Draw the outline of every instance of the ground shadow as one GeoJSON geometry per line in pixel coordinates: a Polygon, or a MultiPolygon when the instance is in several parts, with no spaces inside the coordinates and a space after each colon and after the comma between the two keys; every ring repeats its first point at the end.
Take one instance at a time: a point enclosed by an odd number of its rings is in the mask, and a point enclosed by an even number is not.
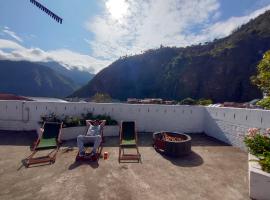
{"type": "Polygon", "coordinates": [[[24,146],[29,146],[33,144],[33,140],[34,142],[37,138],[37,133],[34,131],[10,131],[0,130],[0,136],[1,140],[0,141],[0,145],[7,145],[24,146]]]}
{"type": "Polygon", "coordinates": [[[177,158],[166,156],[165,154],[161,153],[162,157],[166,159],[171,162],[171,163],[180,167],[194,167],[199,166],[203,164],[203,159],[200,155],[193,151],[190,151],[192,152],[188,155],[181,157],[177,158]]]}
{"type": "MultiPolygon", "coordinates": [[[[24,146],[28,146],[30,147],[37,138],[37,133],[34,131],[8,131],[0,130],[0,145],[5,145],[24,146]]],[[[203,133],[193,133],[191,134],[187,134],[191,136],[192,140],[192,146],[231,146],[227,144],[209,136],[203,133]]],[[[138,133],[138,146],[141,147],[147,147],[152,146],[153,142],[152,135],[152,133],[149,133],[142,132],[138,133]]],[[[104,141],[103,146],[106,147],[119,147],[119,137],[111,136],[107,136],[109,137],[104,137],[104,141]]],[[[72,139],[72,140],[63,141],[61,145],[62,147],[66,147],[70,148],[77,147],[77,143],[76,139],[72,139]]]]}
{"type": "Polygon", "coordinates": [[[232,146],[230,145],[225,143],[219,140],[217,140],[217,139],[207,135],[203,133],[192,133],[190,134],[186,134],[189,135],[192,139],[192,146],[232,146]]]}
{"type": "Polygon", "coordinates": [[[23,167],[26,168],[33,168],[46,166],[51,165],[49,162],[36,164],[30,165],[28,167],[27,163],[27,159],[23,159],[21,160],[21,164],[18,168],[17,171],[21,170],[23,167]]]}
{"type": "Polygon", "coordinates": [[[95,169],[99,167],[99,163],[96,161],[75,161],[67,168],[70,170],[72,170],[82,165],[87,165],[95,169]]]}

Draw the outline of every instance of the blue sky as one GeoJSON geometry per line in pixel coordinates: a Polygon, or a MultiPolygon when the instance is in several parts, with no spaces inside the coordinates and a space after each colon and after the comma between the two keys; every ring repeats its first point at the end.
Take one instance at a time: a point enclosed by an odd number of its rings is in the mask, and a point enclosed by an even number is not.
{"type": "Polygon", "coordinates": [[[69,68],[75,66],[95,73],[102,69],[121,56],[141,53],[150,48],[156,48],[161,45],[181,47],[204,42],[227,36],[237,27],[262,13],[270,8],[270,0],[146,0],[40,0],[38,1],[64,19],[63,24],[57,23],[27,0],[8,0],[0,2],[0,59],[39,61],[57,61],[69,68]]]}

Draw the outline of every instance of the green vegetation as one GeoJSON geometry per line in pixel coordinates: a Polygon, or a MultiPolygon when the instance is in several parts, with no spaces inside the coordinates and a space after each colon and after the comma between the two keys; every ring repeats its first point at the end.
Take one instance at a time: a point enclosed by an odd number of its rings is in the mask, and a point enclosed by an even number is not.
{"type": "Polygon", "coordinates": [[[270,153],[268,153],[270,152],[266,153],[263,155],[263,159],[261,159],[260,158],[259,163],[261,166],[263,171],[265,171],[269,173],[270,173],[270,153]]]}
{"type": "Polygon", "coordinates": [[[50,122],[63,122],[63,127],[68,127],[85,126],[86,124],[86,120],[90,120],[88,119],[95,120],[106,120],[106,125],[116,125],[118,124],[116,120],[112,119],[110,116],[104,115],[93,115],[93,114],[89,112],[90,113],[83,114],[80,116],[74,116],[66,115],[68,116],[61,115],[63,116],[57,116],[56,114],[52,113],[48,115],[41,116],[41,119],[40,124],[43,124],[45,121],[50,122]]]}
{"type": "Polygon", "coordinates": [[[210,99],[202,99],[204,98],[197,100],[195,100],[191,98],[186,98],[182,100],[178,103],[181,105],[201,105],[206,106],[211,104],[214,102],[210,99]]]}
{"type": "Polygon", "coordinates": [[[258,105],[266,109],[270,109],[270,97],[266,97],[268,98],[265,98],[257,102],[256,105],[258,105]]]}
{"type": "Polygon", "coordinates": [[[270,50],[264,54],[263,58],[260,62],[257,67],[257,75],[251,77],[252,83],[256,85],[268,96],[270,96],[270,50]]]}
{"type": "Polygon", "coordinates": [[[112,99],[110,95],[105,93],[96,93],[92,98],[91,96],[91,100],[98,103],[107,103],[112,102],[112,99]]]}
{"type": "Polygon", "coordinates": [[[244,141],[249,150],[250,153],[258,157],[259,159],[259,163],[264,171],[270,173],[270,129],[267,129],[265,133],[260,133],[259,129],[255,128],[253,128],[248,130],[248,134],[245,137],[244,141]]]}
{"type": "Polygon", "coordinates": [[[206,106],[214,103],[213,102],[211,99],[199,99],[197,102],[198,105],[201,105],[206,106]]]}
{"type": "Polygon", "coordinates": [[[181,105],[195,105],[196,104],[196,100],[195,100],[191,98],[186,98],[182,100],[178,103],[181,105]]]}

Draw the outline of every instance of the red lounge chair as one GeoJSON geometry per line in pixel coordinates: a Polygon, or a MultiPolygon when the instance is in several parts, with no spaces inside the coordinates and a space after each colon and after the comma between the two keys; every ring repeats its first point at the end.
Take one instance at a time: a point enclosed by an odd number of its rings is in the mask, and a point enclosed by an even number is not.
{"type": "MultiPolygon", "coordinates": [[[[87,127],[85,132],[85,136],[86,134],[90,125],[98,121],[98,123],[100,126],[100,132],[102,140],[102,141],[99,147],[98,148],[97,153],[93,156],[89,156],[89,152],[88,154],[87,152],[85,156],[79,156],[79,150],[76,156],[76,161],[88,161],[92,162],[94,161],[98,161],[102,154],[103,145],[102,145],[104,142],[103,129],[106,123],[106,120],[86,120],[86,123],[87,127]]],[[[85,147],[89,148],[93,146],[93,143],[89,143],[84,145],[86,146],[85,147]]]]}

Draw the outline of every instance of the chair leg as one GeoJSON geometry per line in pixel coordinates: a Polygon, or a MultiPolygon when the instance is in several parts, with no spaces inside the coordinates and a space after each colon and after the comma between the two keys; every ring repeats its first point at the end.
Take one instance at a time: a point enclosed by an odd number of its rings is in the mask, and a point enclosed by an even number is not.
{"type": "Polygon", "coordinates": [[[58,152],[60,147],[56,147],[58,148],[56,149],[54,154],[52,158],[52,163],[54,163],[56,159],[56,156],[58,152]]]}
{"type": "Polygon", "coordinates": [[[119,147],[119,155],[118,160],[120,164],[121,156],[121,147],[119,147]]]}
{"type": "Polygon", "coordinates": [[[35,150],[34,149],[30,156],[27,157],[27,160],[32,159],[34,155],[35,155],[37,151],[35,150]]]}
{"type": "Polygon", "coordinates": [[[138,162],[141,162],[141,156],[139,152],[138,146],[136,146],[137,154],[139,158],[138,157],[138,162]]]}

